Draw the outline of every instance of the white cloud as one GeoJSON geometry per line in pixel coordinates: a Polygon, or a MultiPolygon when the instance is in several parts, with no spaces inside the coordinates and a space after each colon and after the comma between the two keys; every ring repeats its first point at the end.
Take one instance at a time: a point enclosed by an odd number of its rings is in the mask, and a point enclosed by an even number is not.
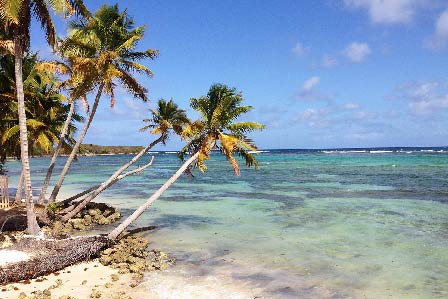
{"type": "Polygon", "coordinates": [[[302,112],[298,113],[294,120],[297,122],[305,123],[306,124],[310,127],[315,128],[324,128],[329,127],[331,123],[330,122],[327,118],[330,112],[328,109],[320,109],[308,108],[302,112]]]}
{"type": "Polygon", "coordinates": [[[300,57],[306,55],[310,50],[310,48],[305,46],[300,42],[297,42],[293,48],[292,51],[296,56],[300,57]]]}
{"type": "Polygon", "coordinates": [[[326,54],[322,57],[321,66],[323,67],[330,68],[328,67],[333,67],[338,65],[338,62],[336,58],[330,55],[326,54]]]}
{"type": "Polygon", "coordinates": [[[372,23],[379,24],[403,24],[410,23],[414,19],[419,8],[428,3],[428,0],[343,0],[346,7],[354,9],[361,9],[366,10],[372,23]]]}
{"type": "Polygon", "coordinates": [[[321,101],[329,103],[333,100],[333,95],[322,92],[318,89],[316,87],[320,82],[320,77],[316,76],[313,76],[306,80],[300,88],[295,96],[297,100],[302,101],[314,102],[321,101]]]}
{"type": "Polygon", "coordinates": [[[436,22],[436,35],[440,36],[441,37],[448,38],[448,10],[446,10],[440,15],[436,22]]]}
{"type": "Polygon", "coordinates": [[[447,82],[444,83],[433,81],[432,82],[410,83],[401,87],[402,94],[400,97],[409,101],[408,108],[410,114],[419,117],[425,117],[423,118],[433,117],[442,113],[443,112],[448,111],[448,95],[447,82]]]}
{"type": "Polygon", "coordinates": [[[320,81],[320,78],[318,76],[314,76],[305,81],[302,87],[302,90],[304,91],[308,91],[312,90],[320,81]]]}
{"type": "Polygon", "coordinates": [[[436,49],[440,48],[444,48],[447,46],[448,42],[448,9],[447,9],[438,17],[435,23],[435,30],[433,36],[428,39],[425,43],[425,47],[436,49]]]}
{"type": "Polygon", "coordinates": [[[347,56],[349,60],[355,63],[359,63],[364,62],[367,56],[371,53],[371,49],[367,43],[363,43],[353,42],[347,46],[344,52],[346,56],[347,56]]]}

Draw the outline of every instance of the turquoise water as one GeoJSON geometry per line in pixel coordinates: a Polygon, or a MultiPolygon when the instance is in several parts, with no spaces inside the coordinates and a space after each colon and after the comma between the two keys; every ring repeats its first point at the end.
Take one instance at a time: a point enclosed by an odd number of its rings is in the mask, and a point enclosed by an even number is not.
{"type": "MultiPolygon", "coordinates": [[[[223,157],[216,154],[208,164],[210,170],[204,174],[196,172],[193,179],[182,177],[136,223],[136,227],[156,225],[158,229],[142,234],[151,241],[151,246],[170,252],[178,258],[177,267],[199,277],[213,275],[221,280],[256,289],[260,298],[448,298],[448,152],[403,151],[394,152],[272,151],[259,154],[260,170],[242,169],[241,177],[235,177],[223,157]]],[[[155,191],[180,165],[175,154],[155,154],[154,165],[143,174],[126,178],[102,194],[100,200],[118,206],[126,216],[155,191]]],[[[112,156],[81,157],[73,166],[61,192],[67,197],[102,181],[131,156],[112,156]]],[[[31,161],[35,186],[42,181],[49,159],[36,158],[31,161]]],[[[18,181],[18,162],[7,162],[11,187],[18,181]]],[[[148,154],[140,164],[150,159],[148,154]]],[[[57,168],[65,161],[61,158],[57,168]]]]}

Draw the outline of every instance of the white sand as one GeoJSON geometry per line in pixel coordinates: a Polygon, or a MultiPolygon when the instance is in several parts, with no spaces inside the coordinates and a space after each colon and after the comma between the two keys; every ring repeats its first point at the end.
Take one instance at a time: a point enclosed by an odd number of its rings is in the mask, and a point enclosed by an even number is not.
{"type": "Polygon", "coordinates": [[[136,286],[131,275],[119,275],[119,281],[112,281],[111,274],[117,274],[116,270],[102,265],[97,261],[83,263],[69,267],[55,274],[51,274],[28,282],[9,284],[1,287],[0,294],[0,299],[17,299],[22,292],[29,296],[54,286],[50,291],[53,298],[58,298],[63,295],[69,295],[77,299],[90,299],[94,289],[102,293],[101,298],[113,298],[123,291],[133,299],[199,299],[203,298],[212,299],[252,299],[257,296],[256,290],[251,290],[251,286],[239,285],[223,281],[213,276],[193,276],[186,272],[174,270],[176,266],[166,271],[149,272],[146,276],[144,282],[136,286]],[[60,285],[57,284],[60,279],[60,285]]]}
{"type": "Polygon", "coordinates": [[[30,258],[27,254],[21,251],[3,249],[3,250],[0,251],[0,266],[4,265],[8,263],[17,262],[27,260],[30,258]]]}

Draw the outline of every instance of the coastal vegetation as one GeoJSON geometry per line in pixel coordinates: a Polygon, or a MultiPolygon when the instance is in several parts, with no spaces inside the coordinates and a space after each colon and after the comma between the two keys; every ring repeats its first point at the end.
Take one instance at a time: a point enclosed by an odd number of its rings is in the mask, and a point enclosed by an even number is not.
{"type": "Polygon", "coordinates": [[[90,155],[113,154],[135,154],[141,151],[144,147],[142,146],[121,146],[111,145],[103,146],[105,145],[87,144],[81,144],[79,151],[79,155],[90,155]]]}
{"type": "Polygon", "coordinates": [[[3,51],[13,55],[15,64],[15,81],[18,112],[20,139],[20,154],[22,165],[22,171],[24,179],[27,206],[28,232],[33,235],[40,233],[40,229],[37,223],[34,211],[34,204],[32,196],[31,176],[30,172],[28,140],[25,106],[25,98],[23,82],[23,54],[28,51],[30,44],[30,30],[32,17],[36,17],[44,31],[48,44],[53,48],[56,43],[56,31],[50,13],[50,7],[55,13],[67,16],[77,13],[84,16],[89,14],[82,1],[53,1],[47,2],[31,0],[25,1],[7,1],[5,0],[0,2],[0,19],[2,27],[2,39],[0,44],[3,51]]]}
{"type": "Polygon", "coordinates": [[[253,153],[257,148],[247,134],[264,129],[263,125],[256,122],[236,122],[240,117],[251,110],[251,106],[242,105],[243,99],[242,93],[223,84],[213,84],[206,96],[190,99],[190,107],[201,115],[195,122],[172,100],[159,99],[156,109],[150,109],[150,117],[142,121],[146,124],[141,130],[155,136],[145,147],[98,146],[82,144],[97,111],[99,102],[104,94],[110,98],[110,105],[113,109],[116,100],[115,89],[120,85],[134,97],[144,102],[148,101],[147,90],[134,75],[141,74],[151,77],[153,72],[141,62],[155,59],[159,52],[153,49],[137,50],[139,41],[144,37],[145,26],[136,26],[126,10],[120,11],[117,5],[103,5],[94,14],[90,13],[81,1],[12,1],[0,0],[0,20],[2,27],[0,46],[4,52],[0,55],[0,144],[0,161],[9,156],[19,157],[22,165],[22,173],[17,189],[14,212],[2,216],[1,231],[6,227],[5,223],[13,218],[15,223],[23,225],[25,211],[27,233],[44,238],[24,239],[16,243],[14,248],[47,248],[49,252],[43,252],[41,256],[0,269],[0,281],[5,282],[35,277],[99,255],[101,250],[111,246],[138,217],[148,208],[184,173],[192,177],[193,168],[197,168],[202,172],[207,170],[205,163],[210,157],[212,150],[218,150],[225,156],[232,167],[235,175],[241,175],[235,155],[242,157],[248,167],[259,167],[253,153]],[[142,171],[152,165],[154,157],[145,165],[130,169],[135,163],[157,144],[165,145],[171,135],[176,135],[187,143],[180,151],[179,157],[184,163],[172,177],[129,217],[107,235],[88,236],[76,238],[48,239],[40,227],[44,224],[46,233],[68,233],[67,228],[81,229],[93,224],[109,224],[117,220],[118,211],[105,209],[99,212],[88,208],[99,194],[121,179],[142,171]],[[73,162],[78,155],[130,153],[136,154],[100,184],[93,186],[66,200],[59,198],[59,192],[73,162]],[[29,51],[30,44],[29,29],[32,15],[40,21],[48,43],[59,57],[60,61],[43,61],[29,51]],[[36,204],[32,195],[29,157],[33,155],[52,155],[52,158],[36,204]],[[49,11],[50,7],[65,17],[77,16],[69,23],[68,37],[58,40],[49,11]],[[69,155],[49,198],[46,193],[57,157],[64,153],[69,155]],[[77,110],[78,101],[86,108],[87,118],[83,119],[77,110]],[[21,184],[25,185],[26,207],[21,206],[21,184]],[[83,126],[75,141],[76,123],[82,122],[83,126]]]}

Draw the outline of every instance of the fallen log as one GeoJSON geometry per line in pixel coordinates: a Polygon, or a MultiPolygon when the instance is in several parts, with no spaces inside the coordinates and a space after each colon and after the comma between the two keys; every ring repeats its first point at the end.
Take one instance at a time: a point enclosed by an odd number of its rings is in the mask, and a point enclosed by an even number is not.
{"type": "Polygon", "coordinates": [[[99,256],[100,252],[112,244],[111,240],[104,235],[96,235],[94,236],[89,236],[69,238],[57,240],[53,239],[23,238],[12,246],[7,248],[9,250],[15,250],[22,251],[29,254],[32,258],[24,261],[6,264],[0,268],[0,284],[16,282],[24,280],[31,279],[58,271],[74,264],[94,258],[99,256]]]}

